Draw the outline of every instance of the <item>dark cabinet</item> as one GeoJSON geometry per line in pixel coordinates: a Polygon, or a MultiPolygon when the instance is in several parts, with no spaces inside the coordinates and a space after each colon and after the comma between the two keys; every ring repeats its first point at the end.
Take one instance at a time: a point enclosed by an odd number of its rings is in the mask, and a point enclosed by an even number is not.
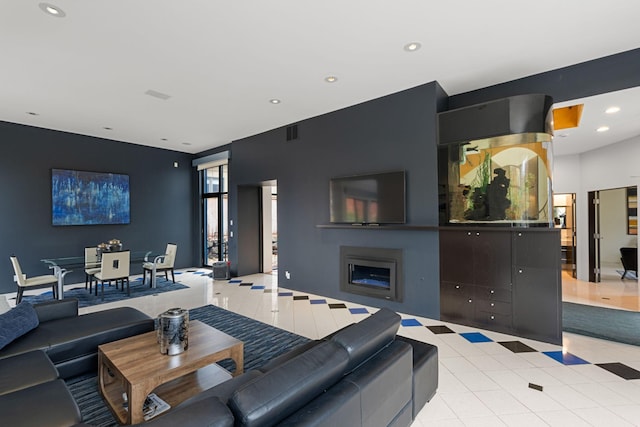
{"type": "Polygon", "coordinates": [[[440,229],[440,258],[441,320],[448,321],[555,343],[561,343],[561,290],[559,256],[560,246],[559,233],[554,231],[528,230],[440,229]]]}
{"type": "Polygon", "coordinates": [[[511,275],[510,268],[504,269],[504,262],[511,259],[511,240],[509,234],[478,230],[441,230],[440,235],[441,309],[441,319],[456,323],[479,325],[492,325],[490,329],[506,332],[510,332],[512,327],[511,296],[511,275]]]}
{"type": "Polygon", "coordinates": [[[523,335],[529,338],[557,343],[562,343],[561,258],[561,249],[559,233],[535,233],[515,232],[513,236],[513,242],[514,260],[512,273],[514,286],[514,329],[523,335]]]}

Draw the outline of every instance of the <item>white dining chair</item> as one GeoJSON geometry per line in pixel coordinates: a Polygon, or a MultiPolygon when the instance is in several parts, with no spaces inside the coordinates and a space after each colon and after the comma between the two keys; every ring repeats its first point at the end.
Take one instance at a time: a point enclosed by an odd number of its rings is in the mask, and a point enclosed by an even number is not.
{"type": "MultiPolygon", "coordinates": [[[[177,251],[177,244],[169,243],[166,248],[165,254],[162,260],[156,264],[155,268],[155,272],[164,271],[167,282],[168,280],[168,273],[170,270],[171,274],[173,283],[175,283],[174,264],[177,251]]],[[[143,265],[143,285],[146,280],[146,274],[149,270],[150,278],[153,273],[154,262],[144,262],[143,265]]],[[[152,277],[150,280],[150,287],[153,282],[152,277]]]]}
{"type": "Polygon", "coordinates": [[[127,290],[127,294],[130,295],[129,277],[130,271],[130,251],[126,250],[127,251],[111,252],[106,252],[101,254],[101,262],[100,271],[94,274],[96,281],[96,286],[95,295],[97,295],[98,287],[99,282],[101,285],[101,296],[104,300],[104,283],[107,282],[115,281],[117,286],[118,281],[122,281],[123,291],[126,282],[127,290]]]}
{"type": "Polygon", "coordinates": [[[91,294],[94,275],[100,271],[100,258],[98,254],[98,247],[85,247],[84,255],[85,261],[85,289],[89,288],[88,289],[91,294]]]}
{"type": "Polygon", "coordinates": [[[16,256],[11,256],[10,259],[11,260],[16,278],[18,289],[16,300],[16,304],[20,304],[25,289],[47,287],[51,286],[53,291],[53,298],[55,299],[57,295],[57,290],[58,278],[53,275],[44,275],[31,277],[27,277],[22,271],[18,260],[16,256]]]}

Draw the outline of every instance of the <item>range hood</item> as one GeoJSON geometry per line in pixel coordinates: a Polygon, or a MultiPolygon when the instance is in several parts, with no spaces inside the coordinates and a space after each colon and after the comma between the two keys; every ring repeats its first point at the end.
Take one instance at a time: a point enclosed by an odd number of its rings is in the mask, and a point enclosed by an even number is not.
{"type": "Polygon", "coordinates": [[[472,141],[488,139],[492,140],[492,146],[507,145],[522,143],[550,141],[553,134],[552,109],[553,99],[549,96],[542,94],[524,94],[510,97],[443,112],[438,114],[438,144],[442,145],[457,144],[464,144],[472,141]]]}

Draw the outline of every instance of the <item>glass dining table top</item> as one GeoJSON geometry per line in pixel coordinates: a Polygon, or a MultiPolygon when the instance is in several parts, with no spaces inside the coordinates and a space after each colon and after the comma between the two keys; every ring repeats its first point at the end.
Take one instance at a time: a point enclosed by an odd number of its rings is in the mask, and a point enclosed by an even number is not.
{"type": "MultiPolygon", "coordinates": [[[[58,267],[62,269],[71,269],[85,266],[85,260],[84,256],[73,256],[71,257],[57,257],[40,259],[41,261],[53,267],[58,267]]],[[[165,255],[161,252],[147,251],[130,251],[130,262],[139,262],[144,261],[153,262],[156,257],[165,255]]]]}

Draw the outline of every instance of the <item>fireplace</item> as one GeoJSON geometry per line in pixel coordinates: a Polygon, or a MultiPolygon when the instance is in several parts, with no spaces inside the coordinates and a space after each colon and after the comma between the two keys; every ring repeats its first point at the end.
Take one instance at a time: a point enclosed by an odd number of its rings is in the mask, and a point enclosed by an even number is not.
{"type": "Polygon", "coordinates": [[[355,294],[381,298],[393,301],[402,301],[402,250],[398,249],[340,246],[340,287],[341,291],[355,294]]]}

